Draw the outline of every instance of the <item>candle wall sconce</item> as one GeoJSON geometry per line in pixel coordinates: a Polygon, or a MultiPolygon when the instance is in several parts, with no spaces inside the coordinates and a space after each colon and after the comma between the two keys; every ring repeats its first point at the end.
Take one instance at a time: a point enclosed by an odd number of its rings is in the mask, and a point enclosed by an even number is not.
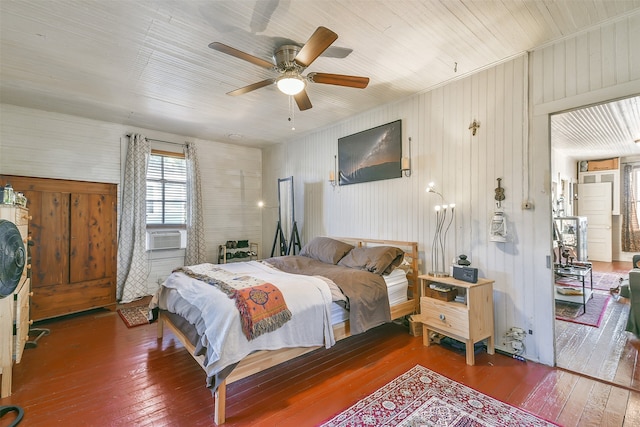
{"type": "Polygon", "coordinates": [[[337,157],[338,156],[334,155],[334,166],[333,170],[330,171],[329,176],[329,181],[332,187],[334,187],[338,184],[337,175],[337,157]]]}
{"type": "Polygon", "coordinates": [[[408,139],[408,157],[402,157],[401,160],[401,170],[403,174],[407,177],[411,176],[411,145],[412,139],[410,136],[408,139]]]}

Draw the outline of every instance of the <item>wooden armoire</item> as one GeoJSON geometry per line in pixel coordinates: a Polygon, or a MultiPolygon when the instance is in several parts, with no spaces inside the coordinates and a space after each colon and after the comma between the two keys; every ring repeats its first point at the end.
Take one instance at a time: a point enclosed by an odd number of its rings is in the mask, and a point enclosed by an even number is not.
{"type": "Polygon", "coordinates": [[[21,192],[27,197],[29,212],[31,216],[30,233],[33,244],[30,249],[32,270],[31,275],[33,295],[31,299],[31,319],[35,321],[102,307],[115,309],[116,298],[117,246],[117,184],[63,180],[5,175],[0,175],[0,185],[10,183],[16,192],[21,192]]]}

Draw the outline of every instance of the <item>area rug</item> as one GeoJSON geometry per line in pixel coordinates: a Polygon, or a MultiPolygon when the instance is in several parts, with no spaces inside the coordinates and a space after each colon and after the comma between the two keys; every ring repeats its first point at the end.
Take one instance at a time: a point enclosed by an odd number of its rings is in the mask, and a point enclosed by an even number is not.
{"type": "MultiPolygon", "coordinates": [[[[626,273],[622,272],[599,272],[593,271],[593,289],[603,290],[608,291],[612,288],[618,286],[620,282],[620,278],[624,278],[628,277],[628,270],[626,273]]],[[[573,277],[557,277],[555,283],[563,285],[577,286],[580,283],[573,277]]],[[[587,276],[585,280],[585,285],[589,288],[589,276],[587,276]]]]}
{"type": "Polygon", "coordinates": [[[594,293],[591,299],[587,302],[586,313],[583,313],[583,308],[581,304],[577,304],[561,301],[555,301],[555,311],[556,319],[595,327],[599,327],[610,300],[610,295],[606,294],[594,293]]]}
{"type": "Polygon", "coordinates": [[[555,425],[523,410],[490,397],[417,364],[416,366],[322,425],[322,427],[355,426],[527,426],[551,426],[555,425]]]}
{"type": "Polygon", "coordinates": [[[118,313],[128,328],[149,324],[147,316],[148,312],[148,306],[140,306],[124,307],[117,310],[118,313]]]}

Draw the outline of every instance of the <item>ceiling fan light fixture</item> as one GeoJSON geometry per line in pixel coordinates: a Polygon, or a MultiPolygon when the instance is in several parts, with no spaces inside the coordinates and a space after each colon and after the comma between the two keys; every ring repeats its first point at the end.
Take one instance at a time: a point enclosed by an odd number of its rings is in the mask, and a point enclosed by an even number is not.
{"type": "Polygon", "coordinates": [[[304,80],[298,75],[293,73],[286,73],[278,78],[276,82],[278,89],[285,94],[291,96],[296,95],[301,92],[305,88],[306,84],[304,80]]]}

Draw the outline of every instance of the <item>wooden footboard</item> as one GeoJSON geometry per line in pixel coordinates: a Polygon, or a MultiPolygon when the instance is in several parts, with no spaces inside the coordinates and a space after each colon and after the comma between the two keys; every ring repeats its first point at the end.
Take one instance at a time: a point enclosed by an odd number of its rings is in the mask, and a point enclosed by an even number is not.
{"type": "MultiPolygon", "coordinates": [[[[320,346],[314,347],[301,347],[259,351],[245,357],[219,386],[214,396],[215,415],[214,419],[217,425],[225,423],[226,391],[226,385],[320,348],[320,346]]],[[[342,238],[335,238],[358,246],[386,245],[399,247],[405,251],[405,259],[410,265],[407,274],[409,285],[409,300],[391,307],[391,319],[398,319],[404,316],[417,313],[419,305],[419,287],[418,283],[419,267],[419,261],[417,243],[413,242],[342,238]]],[[[169,328],[204,370],[204,356],[193,356],[196,348],[174,323],[161,311],[158,320],[158,338],[162,339],[165,325],[169,328]]],[[[334,334],[336,341],[343,339],[350,336],[349,321],[333,325],[334,334]]]]}
{"type": "MultiPolygon", "coordinates": [[[[214,396],[214,404],[215,412],[214,419],[217,425],[225,423],[226,391],[226,385],[234,382],[282,363],[320,348],[320,346],[302,347],[285,348],[277,350],[266,350],[255,352],[244,358],[231,373],[219,386],[214,396]]],[[[162,339],[165,325],[169,328],[176,337],[184,346],[204,370],[204,356],[194,356],[195,352],[195,348],[179,328],[172,323],[170,319],[161,311],[158,318],[158,339],[162,339]]],[[[346,338],[350,335],[349,328],[349,321],[334,325],[334,334],[336,341],[346,338]]]]}

